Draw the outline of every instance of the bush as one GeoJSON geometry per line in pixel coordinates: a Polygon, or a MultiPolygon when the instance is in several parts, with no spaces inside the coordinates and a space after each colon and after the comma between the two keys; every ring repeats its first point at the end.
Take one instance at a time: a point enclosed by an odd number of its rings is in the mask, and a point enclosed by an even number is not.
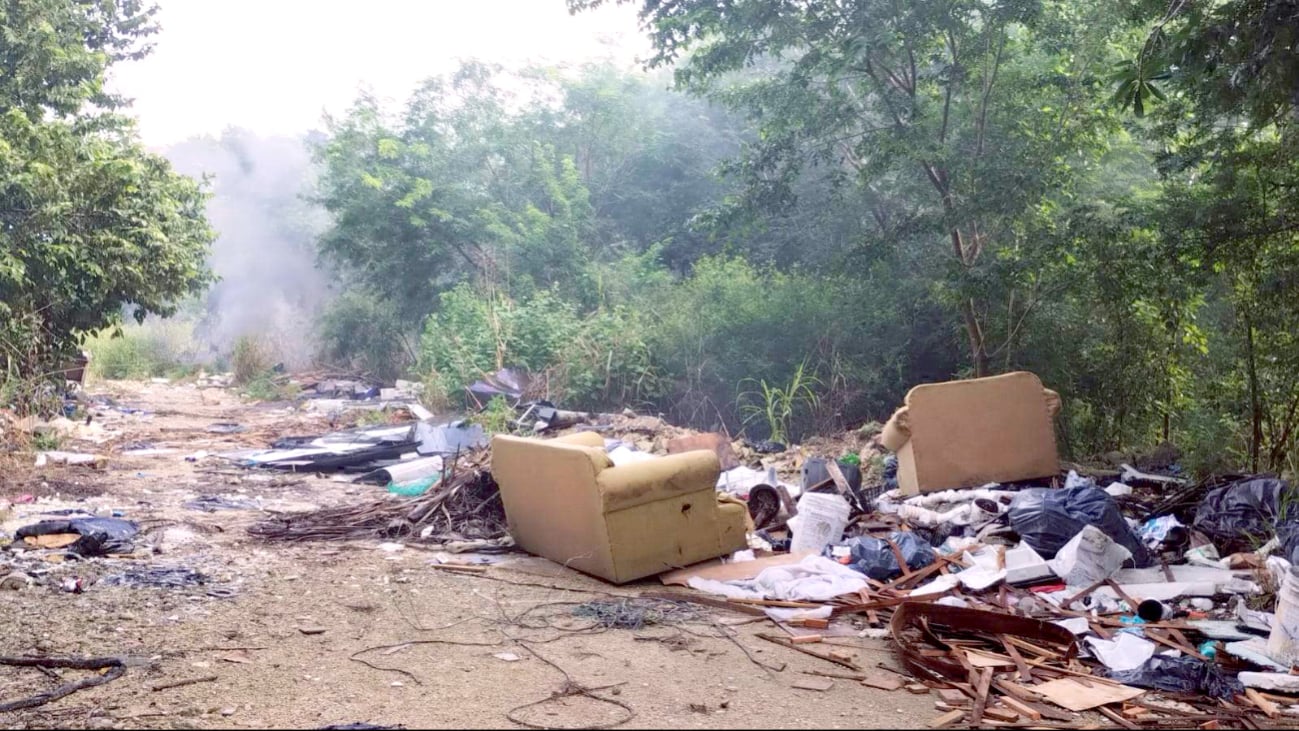
{"type": "Polygon", "coordinates": [[[502,295],[482,295],[466,284],[441,295],[439,311],[428,319],[421,343],[420,367],[443,384],[446,393],[457,393],[476,380],[503,367],[524,368],[541,380],[548,398],[574,408],[596,408],[619,407],[659,396],[659,380],[643,335],[647,325],[628,308],[600,308],[589,314],[580,313],[576,304],[563,300],[556,291],[541,291],[518,302],[502,295]]]}
{"type": "Polygon", "coordinates": [[[342,294],[327,307],[319,322],[320,357],[323,361],[349,369],[362,371],[380,379],[393,380],[405,373],[414,360],[406,338],[407,328],[403,327],[396,307],[388,301],[354,289],[342,294]]]}
{"type": "Polygon", "coordinates": [[[240,337],[236,342],[231,357],[231,362],[236,384],[249,385],[258,380],[266,377],[273,367],[273,356],[269,345],[256,336],[245,335],[240,337]]]}
{"type": "Polygon", "coordinates": [[[99,379],[136,379],[167,376],[194,366],[196,351],[192,324],[175,320],[151,320],[141,325],[130,325],[117,330],[104,330],[85,340],[83,347],[92,354],[88,372],[99,379]]]}

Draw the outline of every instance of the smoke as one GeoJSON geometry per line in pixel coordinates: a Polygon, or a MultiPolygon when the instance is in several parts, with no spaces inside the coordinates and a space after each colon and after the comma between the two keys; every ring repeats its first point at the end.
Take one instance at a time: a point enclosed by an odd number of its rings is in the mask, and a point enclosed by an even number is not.
{"type": "Polygon", "coordinates": [[[256,335],[276,351],[276,357],[290,367],[306,366],[316,350],[313,332],[315,317],[331,296],[329,275],[317,267],[315,239],[328,223],[325,212],[302,198],[311,188],[313,169],[306,139],[286,137],[260,137],[246,130],[228,129],[220,138],[196,137],[162,151],[179,172],[196,177],[208,176],[212,195],[207,207],[208,218],[218,235],[208,262],[220,279],[208,292],[194,332],[200,361],[229,354],[238,338],[256,335]]]}

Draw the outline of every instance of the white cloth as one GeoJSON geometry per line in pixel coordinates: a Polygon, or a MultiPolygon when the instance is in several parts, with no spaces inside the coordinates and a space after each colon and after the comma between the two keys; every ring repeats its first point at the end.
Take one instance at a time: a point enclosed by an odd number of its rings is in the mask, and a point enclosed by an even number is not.
{"type": "Polygon", "coordinates": [[[868,586],[864,576],[852,569],[817,555],[809,555],[797,563],[766,568],[752,579],[723,582],[695,577],[688,580],[688,586],[697,590],[732,598],[767,599],[790,601],[826,601],[841,595],[855,593],[868,586]]]}

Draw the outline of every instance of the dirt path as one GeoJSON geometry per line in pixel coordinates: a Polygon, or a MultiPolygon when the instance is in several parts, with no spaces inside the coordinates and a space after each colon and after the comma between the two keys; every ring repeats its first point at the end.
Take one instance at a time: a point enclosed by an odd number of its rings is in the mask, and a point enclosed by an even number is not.
{"type": "MultiPolygon", "coordinates": [[[[760,727],[881,728],[924,726],[936,715],[933,696],[881,691],[842,679],[823,692],[791,688],[811,670],[837,671],[835,666],[756,639],[766,623],[737,626],[735,641],[719,637],[712,617],[639,629],[585,629],[592,621],[572,615],[577,604],[661,588],[655,581],[615,588],[542,560],[517,554],[478,577],[429,568],[432,554],[411,546],[391,552],[374,542],[265,545],[250,539],[244,529],[265,514],[252,509],[203,512],[182,506],[202,494],[222,496],[282,511],[371,499],[379,489],[316,478],[271,479],[263,474],[224,475],[213,460],[185,461],[187,455],[264,445],[279,435],[322,433],[330,428],[324,415],[246,404],[229,392],[178,385],[112,383],[89,388],[151,414],[104,411],[106,470],[32,465],[15,460],[0,476],[0,501],[33,494],[37,503],[13,505],[2,526],[5,536],[51,509],[82,508],[139,522],[155,552],[140,558],[62,562],[0,552],[0,576],[20,569],[36,579],[30,587],[0,591],[3,655],[127,656],[129,668],[123,678],[26,711],[0,713],[3,727],[306,728],[355,723],[425,727],[521,727],[509,718],[558,729],[616,723],[632,715],[627,727],[686,728],[760,727]],[[103,578],[145,567],[193,570],[208,576],[206,584],[174,588],[109,586],[103,578]],[[249,429],[233,436],[209,433],[209,424],[234,420],[249,429]],[[615,703],[561,693],[575,685],[608,688],[594,693],[615,703]],[[121,448],[133,445],[168,451],[152,456],[124,456],[121,448]],[[84,593],[68,593],[59,584],[73,576],[90,584],[84,593]],[[155,691],[154,685],[208,676],[212,681],[155,691]],[[780,673],[763,670],[748,659],[737,641],[762,663],[787,666],[780,673]],[[557,695],[563,697],[510,714],[512,709],[557,695]]],[[[0,704],[86,676],[86,671],[62,670],[57,679],[27,668],[0,667],[0,704]]],[[[838,639],[863,667],[894,662],[884,642],[853,637],[838,639]]]]}

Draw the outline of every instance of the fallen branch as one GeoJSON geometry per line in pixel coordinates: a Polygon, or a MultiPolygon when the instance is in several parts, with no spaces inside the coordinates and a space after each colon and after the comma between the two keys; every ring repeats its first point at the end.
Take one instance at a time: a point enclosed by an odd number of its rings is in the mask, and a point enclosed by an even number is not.
{"type": "Polygon", "coordinates": [[[204,676],[163,683],[153,684],[150,689],[155,692],[170,689],[196,684],[208,682],[213,682],[218,680],[218,676],[214,675],[204,676]]]}
{"type": "Polygon", "coordinates": [[[0,704],[0,712],[8,712],[37,707],[59,699],[80,690],[104,684],[124,676],[126,668],[122,659],[113,657],[93,658],[19,657],[0,657],[0,664],[21,667],[52,668],[64,668],[90,670],[107,670],[107,672],[60,686],[55,689],[6,703],[0,704]]]}

